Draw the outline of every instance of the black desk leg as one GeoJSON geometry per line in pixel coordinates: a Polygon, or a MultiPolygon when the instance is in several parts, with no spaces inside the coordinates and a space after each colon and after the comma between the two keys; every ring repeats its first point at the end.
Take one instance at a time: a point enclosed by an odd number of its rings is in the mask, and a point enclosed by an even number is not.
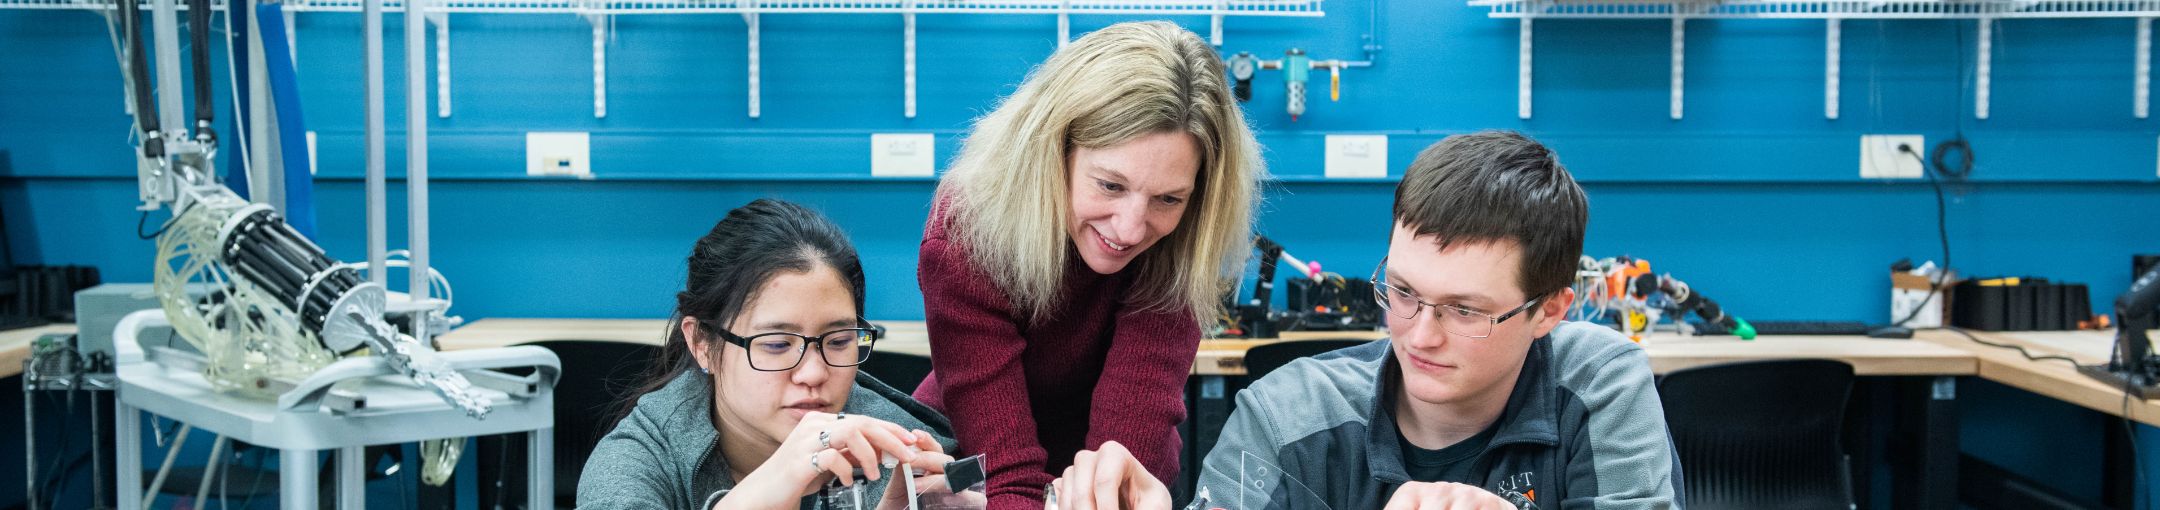
{"type": "Polygon", "coordinates": [[[1202,375],[1194,378],[1196,387],[1193,393],[1193,411],[1189,420],[1191,433],[1186,449],[1187,457],[1179,479],[1185,494],[1189,495],[1197,483],[1205,457],[1213,448],[1231,411],[1230,395],[1227,386],[1227,377],[1218,375],[1202,375]]]}
{"type": "Polygon", "coordinates": [[[1897,507],[1927,510],[1952,510],[1957,508],[1959,437],[1956,404],[1956,378],[1948,376],[1914,378],[1904,382],[1900,439],[1904,443],[1905,462],[1897,477],[1897,507]]]}
{"type": "Polygon", "coordinates": [[[2126,426],[2125,419],[2110,416],[2103,420],[2103,438],[2102,503],[2106,508],[2133,509],[2136,493],[2136,458],[2132,456],[2130,430],[2126,426]]]}

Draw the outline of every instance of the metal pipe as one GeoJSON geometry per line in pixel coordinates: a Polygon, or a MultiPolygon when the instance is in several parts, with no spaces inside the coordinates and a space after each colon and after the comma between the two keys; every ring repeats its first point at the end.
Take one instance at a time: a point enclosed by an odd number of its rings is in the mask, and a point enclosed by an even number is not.
{"type": "Polygon", "coordinates": [[[212,480],[216,479],[218,475],[218,469],[223,463],[221,459],[229,441],[226,436],[219,435],[214,440],[213,449],[209,457],[203,477],[199,484],[194,503],[193,510],[203,510],[207,499],[212,480]]]}
{"type": "Polygon", "coordinates": [[[156,74],[159,115],[163,126],[172,133],[182,133],[186,131],[184,116],[179,48],[180,43],[176,0],[155,0],[153,6],[153,31],[155,39],[156,74]]]}
{"type": "Polygon", "coordinates": [[[363,68],[365,123],[364,131],[367,244],[370,281],[387,287],[386,249],[387,251],[385,100],[382,38],[383,24],[382,16],[383,0],[363,0],[363,29],[364,33],[363,68]]]}
{"type": "MultiPolygon", "coordinates": [[[[406,65],[406,88],[408,211],[410,259],[408,292],[412,300],[419,301],[428,298],[429,248],[427,173],[427,110],[425,58],[426,43],[425,0],[407,0],[404,18],[406,65]]],[[[413,337],[425,345],[430,342],[426,320],[416,320],[412,322],[413,337]]]]}
{"type": "MultiPolygon", "coordinates": [[[[183,423],[174,440],[169,448],[165,458],[147,490],[141,499],[147,507],[147,502],[153,502],[156,495],[161,489],[175,461],[180,450],[192,429],[192,425],[183,423]]],[[[122,487],[120,489],[127,492],[136,488],[122,487]]]]}

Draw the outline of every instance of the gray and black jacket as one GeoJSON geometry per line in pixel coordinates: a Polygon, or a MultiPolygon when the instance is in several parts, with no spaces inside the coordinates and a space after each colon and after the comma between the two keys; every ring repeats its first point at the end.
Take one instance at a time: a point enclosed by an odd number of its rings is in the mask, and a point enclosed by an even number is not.
{"type": "MultiPolygon", "coordinates": [[[[598,442],[579,479],[576,507],[594,509],[708,509],[735,485],[712,420],[712,383],[707,376],[688,371],[658,390],[640,397],[635,408],[598,442]]],[[[909,429],[928,431],[949,452],[959,451],[947,418],[865,373],[858,373],[843,410],[846,414],[868,416],[893,423],[909,429]]],[[[867,482],[863,489],[865,504],[872,504],[884,494],[884,482],[894,476],[889,469],[875,482],[867,482]]],[[[819,508],[814,497],[804,498],[803,509],[819,508]]],[[[791,463],[807,463],[802,459],[779,459],[791,463]]]]}
{"type": "MultiPolygon", "coordinates": [[[[1474,459],[1483,478],[1470,482],[1525,508],[1675,508],[1680,506],[1680,467],[1670,440],[1646,353],[1614,330],[1593,324],[1565,322],[1534,342],[1488,447],[1474,459]]],[[[1291,509],[1381,509],[1408,479],[1391,408],[1401,378],[1388,339],[1292,362],[1236,395],[1236,408],[1204,463],[1200,484],[1211,493],[1212,505],[1230,510],[1291,509]]]]}

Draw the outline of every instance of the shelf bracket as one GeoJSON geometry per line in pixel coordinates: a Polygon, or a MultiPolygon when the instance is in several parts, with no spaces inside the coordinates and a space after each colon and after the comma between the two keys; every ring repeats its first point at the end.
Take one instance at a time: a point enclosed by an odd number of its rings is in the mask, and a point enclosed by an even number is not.
{"type": "Polygon", "coordinates": [[[594,118],[606,118],[606,49],[607,27],[609,20],[607,16],[594,14],[587,17],[592,25],[593,102],[594,118]]]}
{"type": "Polygon", "coordinates": [[[905,5],[904,25],[904,114],[906,118],[912,119],[916,117],[917,109],[917,28],[914,0],[908,0],[905,5]]]}
{"type": "Polygon", "coordinates": [[[1223,29],[1224,15],[1227,5],[1227,0],[1215,0],[1214,7],[1211,17],[1211,30],[1210,41],[1213,46],[1220,47],[1223,45],[1223,29]]]}
{"type": "MultiPolygon", "coordinates": [[[[747,79],[747,110],[749,119],[757,119],[761,117],[761,26],[760,15],[756,12],[750,11],[743,14],[746,25],[747,79]]],[[[748,10],[752,0],[743,0],[741,4],[748,10]]]]}
{"type": "Polygon", "coordinates": [[[1671,92],[1670,117],[1674,120],[1679,120],[1683,117],[1685,42],[1685,17],[1673,17],[1671,24],[1671,92]]]}
{"type": "Polygon", "coordinates": [[[427,12],[427,18],[436,28],[435,38],[437,101],[437,118],[449,118],[451,114],[449,41],[448,12],[427,12]]]}
{"type": "Polygon", "coordinates": [[[1826,119],[1835,120],[1839,118],[1839,100],[1841,56],[1841,20],[1833,18],[1826,21],[1824,110],[1826,119]]]}
{"type": "Polygon", "coordinates": [[[1977,18],[1978,27],[1974,114],[1976,119],[1985,120],[1989,118],[1991,85],[1993,18],[1977,18]]]}
{"type": "Polygon", "coordinates": [[[2152,17],[2139,17],[2137,21],[2133,90],[2134,96],[2134,117],[2140,119],[2147,118],[2149,113],[2152,36],[2152,17]]]}
{"type": "Polygon", "coordinates": [[[1532,19],[1526,15],[1519,20],[1518,71],[1518,118],[1526,120],[1532,117],[1532,19]]]}

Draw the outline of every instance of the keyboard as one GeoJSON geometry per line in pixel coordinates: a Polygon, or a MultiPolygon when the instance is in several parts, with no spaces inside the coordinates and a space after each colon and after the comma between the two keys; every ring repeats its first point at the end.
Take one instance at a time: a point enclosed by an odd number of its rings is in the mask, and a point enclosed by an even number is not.
{"type": "MultiPolygon", "coordinates": [[[[1871,328],[1865,323],[1857,321],[1760,321],[1749,323],[1755,328],[1757,335],[1866,335],[1871,328]]],[[[1731,331],[1714,324],[1697,325],[1697,335],[1729,335],[1731,331]]]]}

